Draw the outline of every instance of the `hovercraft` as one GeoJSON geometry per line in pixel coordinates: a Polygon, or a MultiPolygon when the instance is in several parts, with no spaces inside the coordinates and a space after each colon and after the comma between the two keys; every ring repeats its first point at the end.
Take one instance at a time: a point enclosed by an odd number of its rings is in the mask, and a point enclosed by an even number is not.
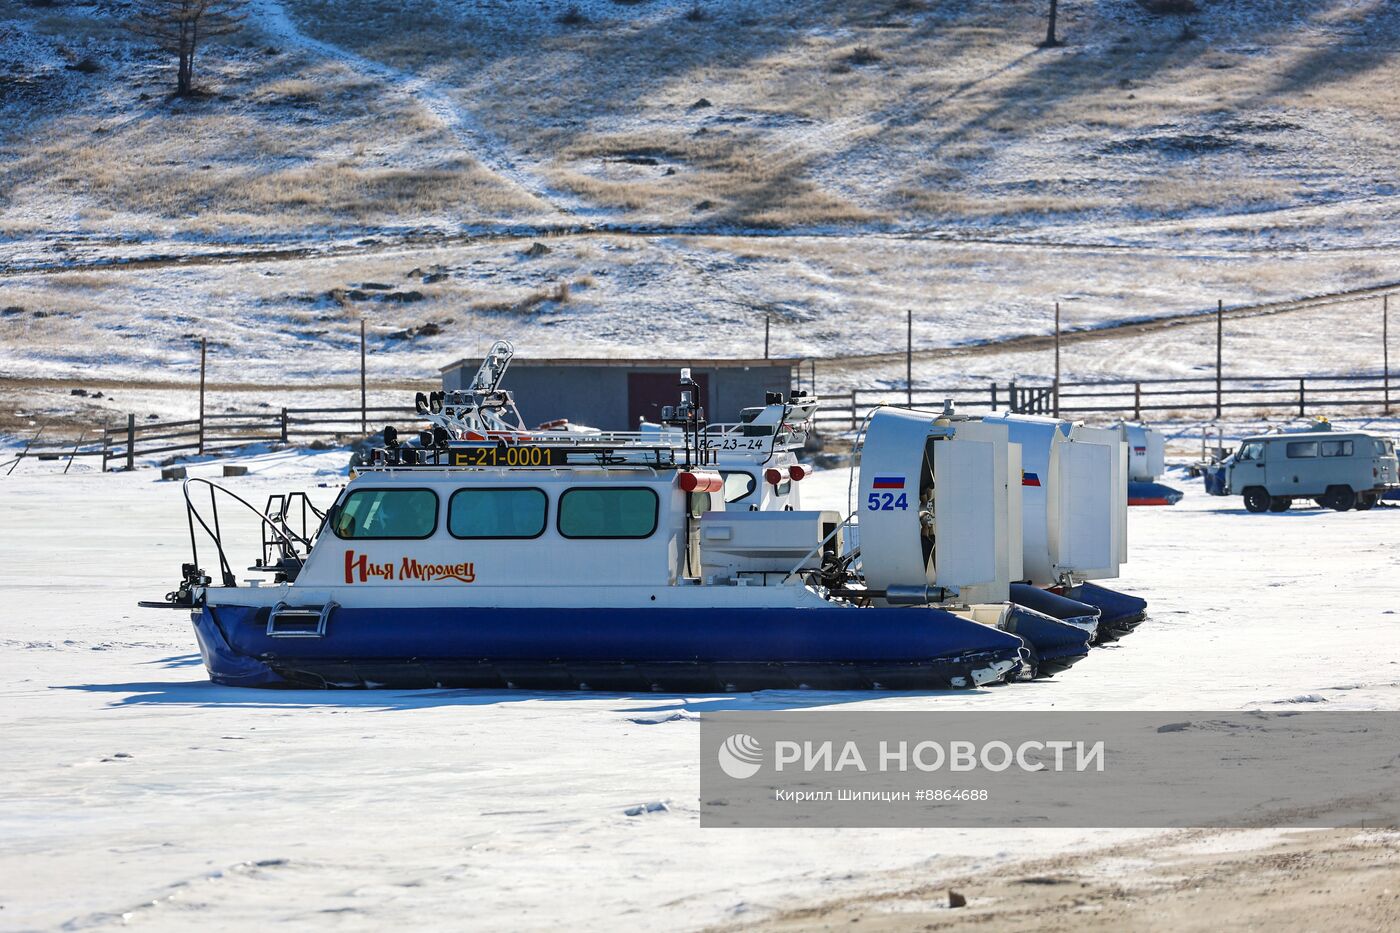
{"type": "Polygon", "coordinates": [[[526,431],[500,382],[511,351],[496,345],[470,390],[420,398],[419,411],[431,426],[406,443],[391,429],[325,513],[299,493],[273,497],[262,510],[209,481],[191,479],[184,485],[193,554],[177,590],[155,604],[190,610],[210,680],[236,686],[349,687],[454,687],[699,692],[778,688],[926,690],[975,687],[1066,668],[1086,654],[1090,635],[1082,626],[1009,602],[1010,581],[1022,577],[1018,524],[1020,452],[1004,425],[943,413],[878,410],[866,428],[858,508],[850,514],[795,508],[800,467],[785,463],[817,403],[811,395],[775,396],[736,424],[707,424],[688,371],[681,371],[678,403],[663,410],[662,433],[526,431]],[[239,582],[220,532],[219,503],[253,509],[264,529],[261,556],[248,570],[262,579],[239,582]],[[212,542],[215,574],[204,573],[196,528],[212,542]],[[866,546],[846,547],[860,526],[866,546]]]}
{"type": "Polygon", "coordinates": [[[1159,482],[1160,477],[1166,472],[1165,457],[1165,439],[1161,433],[1141,423],[1123,421],[1112,427],[1127,445],[1127,471],[1128,475],[1127,502],[1128,506],[1170,506],[1179,503],[1184,495],[1182,491],[1159,482]]]}
{"type": "Polygon", "coordinates": [[[1022,575],[1009,594],[1014,603],[1091,631],[1096,644],[1116,640],[1136,628],[1146,617],[1146,601],[1089,581],[1116,578],[1127,557],[1127,509],[1130,485],[1128,481],[1131,442],[1124,442],[1123,425],[1105,429],[1053,417],[1004,413],[987,418],[1005,425],[1022,452],[1022,575]]]}

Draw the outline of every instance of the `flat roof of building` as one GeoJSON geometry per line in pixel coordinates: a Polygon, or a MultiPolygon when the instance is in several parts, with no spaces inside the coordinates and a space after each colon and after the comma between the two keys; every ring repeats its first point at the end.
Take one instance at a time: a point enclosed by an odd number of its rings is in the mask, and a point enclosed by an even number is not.
{"type": "MultiPolygon", "coordinates": [[[[796,367],[803,362],[803,358],[713,359],[681,359],[677,358],[655,359],[579,358],[559,358],[543,359],[514,357],[511,365],[541,365],[571,367],[658,368],[732,369],[768,367],[796,367]]],[[[474,368],[480,365],[480,360],[463,358],[441,367],[440,372],[461,368],[474,368]]]]}

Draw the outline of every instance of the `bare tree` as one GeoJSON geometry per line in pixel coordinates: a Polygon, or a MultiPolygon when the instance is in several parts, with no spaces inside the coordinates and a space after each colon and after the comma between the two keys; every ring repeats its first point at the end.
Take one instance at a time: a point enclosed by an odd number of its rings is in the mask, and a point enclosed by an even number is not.
{"type": "Polygon", "coordinates": [[[1058,6],[1058,0],[1050,0],[1046,38],[1040,45],[1043,48],[1051,48],[1060,46],[1062,44],[1058,39],[1056,35],[1056,30],[1058,6]]]}
{"type": "Polygon", "coordinates": [[[192,92],[195,54],[203,41],[230,34],[240,29],[247,15],[243,10],[247,0],[137,0],[134,11],[125,26],[133,32],[154,41],[163,49],[176,55],[178,59],[177,94],[187,95],[192,92]]]}

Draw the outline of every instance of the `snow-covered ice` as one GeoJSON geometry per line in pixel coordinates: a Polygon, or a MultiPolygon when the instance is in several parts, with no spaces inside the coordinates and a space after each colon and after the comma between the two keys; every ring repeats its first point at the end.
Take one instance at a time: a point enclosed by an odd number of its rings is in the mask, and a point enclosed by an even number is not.
{"type": "MultiPolygon", "coordinates": [[[[0,484],[0,736],[0,927],[21,928],[243,929],[284,921],[303,929],[380,929],[396,926],[551,929],[566,921],[578,929],[686,928],[755,917],[805,901],[875,890],[1144,835],[1127,830],[701,830],[698,825],[698,715],[732,709],[1236,709],[1311,703],[1329,709],[1393,709],[1400,705],[1400,627],[1395,586],[1400,509],[1339,513],[1300,508],[1281,515],[1247,515],[1237,499],[1212,499],[1178,473],[1167,480],[1188,490],[1179,507],[1131,510],[1131,558],[1119,585],[1150,600],[1151,617],[1136,633],[1050,681],[945,695],[786,692],[698,697],[429,691],[328,692],[239,690],[207,683],[186,615],[134,606],[171,588],[188,547],[178,484],[156,482],[154,471],[100,475],[78,466],[66,477],[27,464],[0,484]]],[[[345,452],[267,453],[245,459],[253,474],[227,483],[256,502],[273,490],[304,488],[323,501],[334,496],[345,452]]],[[[841,506],[848,474],[830,470],[805,480],[807,505],[841,506]]],[[[218,475],[213,462],[191,467],[192,475],[218,475]]]]}

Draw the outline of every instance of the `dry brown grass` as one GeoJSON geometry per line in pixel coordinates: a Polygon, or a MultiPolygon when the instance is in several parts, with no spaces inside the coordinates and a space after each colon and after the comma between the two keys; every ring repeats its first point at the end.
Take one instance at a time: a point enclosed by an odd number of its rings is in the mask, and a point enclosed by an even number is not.
{"type": "MultiPolygon", "coordinates": [[[[582,28],[560,28],[550,11],[527,10],[490,24],[443,7],[413,6],[408,29],[403,5],[373,0],[290,0],[295,20],[314,36],[433,79],[500,138],[514,163],[624,220],[801,227],[879,222],[1048,222],[1092,216],[1130,225],[1152,214],[1206,216],[1294,206],[1378,191],[1400,174],[1400,82],[1393,81],[1397,21],[1382,1],[1302,0],[1248,15],[1247,4],[1209,4],[1192,20],[1203,38],[1182,40],[1178,18],[1139,18],[1130,5],[1078,5],[1066,14],[1066,49],[1037,51],[1043,3],[1021,0],[939,3],[896,0],[795,0],[728,8],[702,23],[658,14],[658,5],[617,6],[582,28]],[[1152,139],[1175,134],[1218,134],[1228,143],[1206,152],[1153,149],[1152,139]],[[616,166],[610,159],[640,151],[664,162],[653,171],[616,166]],[[1297,130],[1230,129],[1231,121],[1282,117],[1297,130]],[[1327,184],[1292,183],[1323,174],[1327,184]],[[714,106],[691,110],[701,96],[714,106]]],[[[423,105],[342,63],[286,50],[206,61],[205,81],[228,98],[175,107],[135,101],[140,82],[124,88],[118,75],[102,97],[35,122],[0,155],[0,204],[64,204],[54,217],[81,214],[92,227],[151,215],[192,230],[337,224],[406,224],[441,215],[473,220],[539,217],[543,207],[509,182],[486,173],[423,105]]],[[[0,0],[0,9],[72,30],[63,18],[0,0]]],[[[32,218],[0,216],[5,230],[37,229],[32,218]]],[[[1265,220],[1245,219],[1239,231],[1252,233],[1265,220]]]]}
{"type": "MultiPolygon", "coordinates": [[[[242,230],[298,229],[307,225],[413,223],[428,215],[477,220],[516,216],[539,208],[531,197],[477,164],[434,116],[410,96],[386,93],[381,83],[337,62],[327,63],[308,56],[256,54],[237,63],[222,63],[209,51],[202,81],[218,90],[216,97],[176,102],[154,95],[142,102],[137,93],[152,82],[139,80],[92,101],[26,123],[23,137],[0,137],[0,174],[0,205],[31,205],[80,217],[89,225],[109,225],[119,218],[129,233],[140,229],[144,215],[166,227],[173,221],[191,232],[225,233],[242,230]]],[[[33,216],[0,217],[6,233],[44,228],[33,216]]]]}
{"type": "Polygon", "coordinates": [[[977,219],[994,218],[1023,218],[1046,217],[1096,211],[1115,206],[1120,202],[1106,196],[1088,196],[1078,193],[1008,196],[989,198],[973,192],[942,189],[923,186],[911,186],[900,189],[897,193],[907,214],[924,214],[932,217],[977,219]]]}
{"type": "Polygon", "coordinates": [[[1297,185],[1283,180],[1248,176],[1201,179],[1181,171],[1146,179],[1139,185],[1132,202],[1146,211],[1168,214],[1212,208],[1230,212],[1291,204],[1297,192],[1297,185]]]}
{"type": "Polygon", "coordinates": [[[862,223],[881,216],[802,176],[800,164],[786,158],[764,158],[759,142],[747,134],[710,134],[699,136],[666,130],[580,136],[558,154],[556,162],[572,166],[595,168],[624,157],[642,155],[656,159],[662,164],[625,177],[599,177],[571,168],[556,169],[551,176],[559,184],[587,198],[629,212],[663,213],[670,219],[686,222],[703,220],[777,227],[862,223]],[[666,175],[663,165],[674,172],[666,175]]]}

